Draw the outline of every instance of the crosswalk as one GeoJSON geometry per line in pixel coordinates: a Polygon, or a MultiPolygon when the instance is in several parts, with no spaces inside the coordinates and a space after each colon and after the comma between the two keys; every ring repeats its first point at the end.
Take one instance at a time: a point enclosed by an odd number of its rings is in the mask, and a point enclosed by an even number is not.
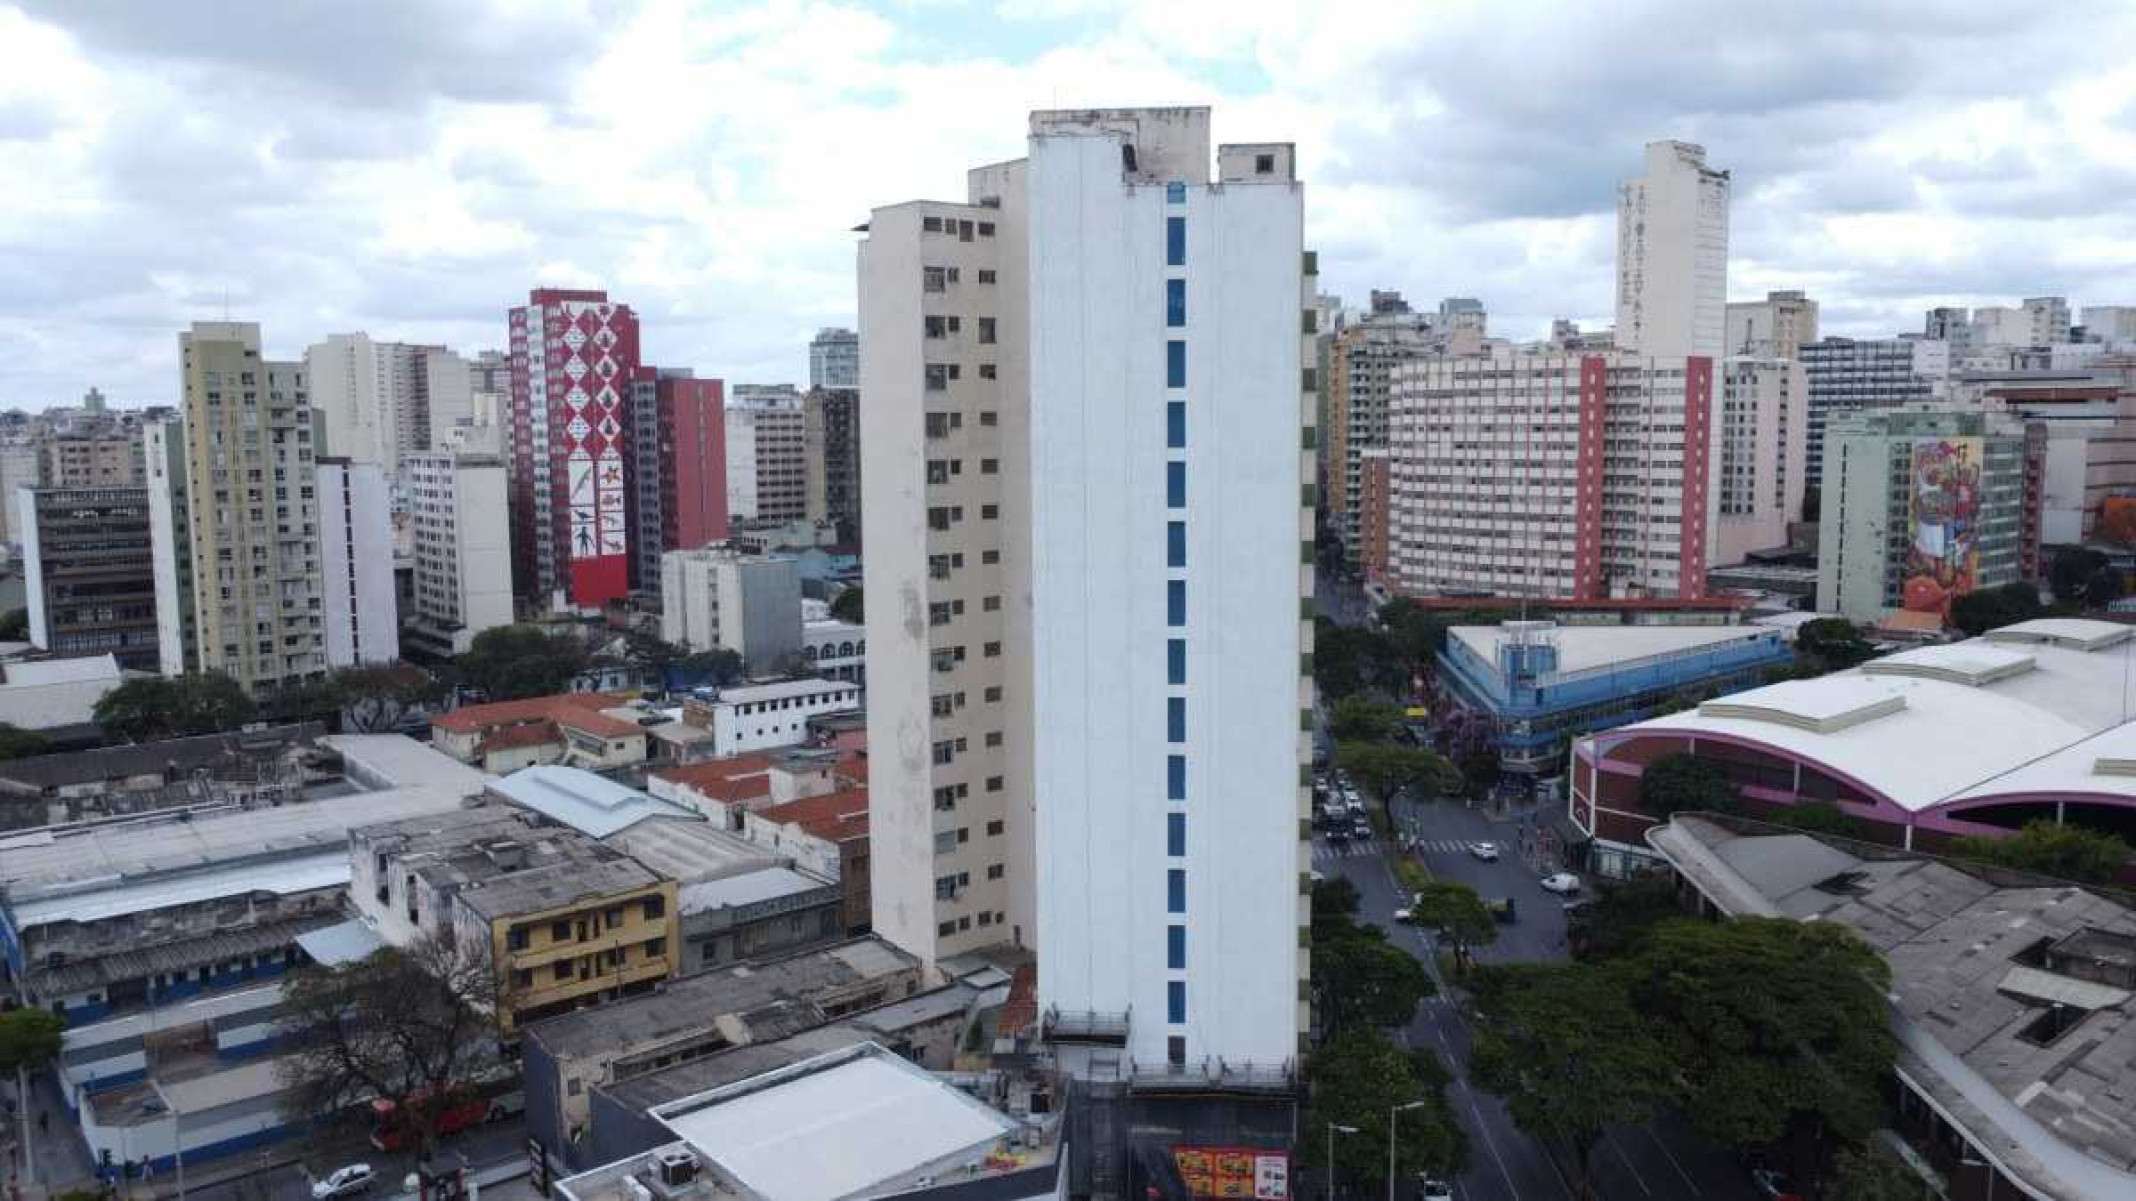
{"type": "MultiPolygon", "coordinates": [[[[1381,841],[1375,840],[1332,843],[1316,840],[1313,846],[1313,858],[1315,862],[1326,862],[1347,858],[1369,858],[1381,855],[1386,848],[1381,841]]],[[[1471,844],[1466,840],[1447,838],[1418,840],[1412,848],[1419,853],[1452,854],[1468,854],[1471,844]]]]}

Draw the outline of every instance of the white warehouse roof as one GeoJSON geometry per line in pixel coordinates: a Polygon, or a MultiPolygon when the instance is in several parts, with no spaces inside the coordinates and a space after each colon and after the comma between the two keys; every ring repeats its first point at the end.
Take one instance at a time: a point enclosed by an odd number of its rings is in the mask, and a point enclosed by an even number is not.
{"type": "Polygon", "coordinates": [[[1961,643],[1917,648],[1815,680],[1786,682],[1718,698],[1690,711],[1659,717],[1597,736],[1605,746],[1631,736],[1668,733],[1725,735],[1819,764],[1882,794],[1912,813],[1956,801],[2041,792],[2094,794],[2136,800],[2136,645],[2131,628],[2111,622],[2063,618],[2019,623],[1961,643]]]}

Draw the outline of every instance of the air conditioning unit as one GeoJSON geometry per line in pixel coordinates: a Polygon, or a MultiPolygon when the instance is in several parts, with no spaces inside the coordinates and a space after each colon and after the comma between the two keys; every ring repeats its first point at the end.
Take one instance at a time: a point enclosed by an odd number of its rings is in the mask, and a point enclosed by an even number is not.
{"type": "Polygon", "coordinates": [[[693,1154],[687,1150],[677,1147],[657,1149],[654,1155],[659,1180],[665,1186],[676,1188],[688,1185],[695,1180],[698,1170],[698,1164],[693,1154]]]}

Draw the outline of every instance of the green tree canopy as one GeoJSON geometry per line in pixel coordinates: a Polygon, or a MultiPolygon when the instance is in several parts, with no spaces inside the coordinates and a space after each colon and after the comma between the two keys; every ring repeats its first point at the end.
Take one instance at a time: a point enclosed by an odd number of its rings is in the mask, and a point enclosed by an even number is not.
{"type": "Polygon", "coordinates": [[[2051,559],[2049,569],[2049,584],[2052,595],[2058,603],[2081,606],[2096,603],[2088,595],[2089,587],[2101,571],[2108,569],[2110,559],[2102,552],[2084,547],[2066,546],[2056,550],[2051,559]]]}
{"type": "Polygon", "coordinates": [[[24,608],[13,608],[0,614],[0,641],[26,642],[29,637],[29,623],[28,610],[24,608]]]}
{"type": "Polygon", "coordinates": [[[1375,1028],[1350,1029],[1327,1042],[1310,1060],[1310,1094],[1299,1149],[1303,1166],[1325,1172],[1329,1123],[1354,1128],[1358,1133],[1337,1135],[1334,1140],[1335,1168],[1341,1179],[1384,1187],[1388,1165],[1389,1121],[1396,1122],[1396,1171],[1401,1178],[1423,1173],[1445,1176],[1457,1174],[1467,1162],[1468,1144],[1443,1093],[1450,1076],[1433,1055],[1408,1053],[1375,1028]],[[1398,1107],[1419,1103],[1417,1108],[1393,1115],[1398,1107]]]}
{"type": "Polygon", "coordinates": [[[1458,882],[1441,880],[1426,885],[1417,892],[1412,904],[1412,921],[1419,925],[1437,930],[1454,952],[1457,967],[1465,968],[1470,961],[1473,948],[1495,942],[1498,933],[1496,919],[1474,888],[1458,882]]]}
{"type": "Polygon", "coordinates": [[[1437,991],[1423,965],[1410,953],[1388,942],[1384,931],[1375,925],[1360,925],[1343,918],[1340,923],[1314,924],[1311,983],[1318,1001],[1323,1029],[1333,1033],[1359,1026],[1400,1026],[1411,1020],[1419,1003],[1437,991]]]}
{"type": "Polygon", "coordinates": [[[1685,811],[1733,812],[1738,804],[1737,790],[1717,765],[1687,753],[1677,753],[1660,758],[1645,768],[1640,779],[1640,805],[1646,813],[1663,819],[1685,811]]]}
{"type": "Polygon", "coordinates": [[[862,588],[857,585],[845,587],[830,603],[829,612],[833,619],[854,624],[862,624],[864,620],[864,597],[862,588]]]}
{"type": "Polygon", "coordinates": [[[33,1072],[41,1069],[55,1059],[61,1050],[65,1025],[64,1018],[42,1009],[24,1007],[0,1013],[0,1072],[26,1071],[33,1072]]]}
{"type": "Polygon", "coordinates": [[[1340,697],[1329,709],[1329,728],[1331,736],[1338,742],[1382,742],[1389,738],[1402,717],[1402,709],[1396,705],[1373,701],[1361,695],[1340,697]]]}
{"type": "Polygon", "coordinates": [[[1875,656],[1875,649],[1851,620],[1836,618],[1820,618],[1805,623],[1796,630],[1795,647],[1798,661],[1813,668],[1820,674],[1852,667],[1875,656]]]}
{"type": "Polygon", "coordinates": [[[109,735],[138,742],[234,729],[254,719],[256,707],[233,678],[221,672],[190,673],[176,678],[146,677],[127,680],[99,699],[92,712],[97,724],[109,735]]]}
{"type": "Polygon", "coordinates": [[[1316,685],[1323,697],[1333,700],[1372,690],[1398,695],[1406,690],[1407,675],[1384,634],[1374,630],[1342,625],[1326,617],[1315,617],[1313,668],[1316,685]]]}
{"type": "Polygon", "coordinates": [[[566,690],[572,678],[585,667],[589,656],[583,641],[570,633],[552,633],[539,626],[520,624],[493,628],[477,634],[468,652],[456,661],[466,680],[494,701],[555,694],[566,690]]]}
{"type": "Polygon", "coordinates": [[[12,760],[46,753],[50,748],[50,740],[35,731],[25,730],[8,723],[0,723],[0,760],[12,760]]]}
{"type": "Polygon", "coordinates": [[[1974,836],[1954,840],[1947,852],[1957,857],[2082,883],[2105,883],[2112,880],[2131,855],[2131,846],[2118,836],[2044,818],[2029,822],[2016,834],[2002,837],[1974,836]]]}
{"type": "Polygon", "coordinates": [[[1897,1155],[1874,1138],[1842,1148],[1835,1158],[1834,1196],[1840,1201],[1920,1201],[1929,1194],[1920,1175],[1897,1155]]]}
{"type": "Polygon", "coordinates": [[[1608,1124],[1643,1122],[1669,1093],[1672,1081],[1666,1049],[1634,1006],[1619,974],[1585,965],[1525,964],[1480,968],[1474,982],[1475,1027],[1470,1073],[1477,1085],[1503,1096],[1516,1124],[1535,1137],[1560,1141],[1573,1151],[1580,1195],[1585,1195],[1593,1150],[1608,1124]]]}
{"type": "Polygon", "coordinates": [[[2044,611],[2035,585],[2022,581],[2014,581],[1998,587],[1978,590],[1960,595],[1950,603],[1949,623],[1969,636],[1978,636],[1990,630],[2041,616],[2044,611]]]}
{"type": "Polygon", "coordinates": [[[1845,1139],[1865,1139],[1881,1120],[1880,1093],[1896,1054],[1885,996],[1890,976],[1885,960],[1841,924],[1747,917],[1716,923],[1688,919],[1663,923],[1652,930],[1640,955],[1623,964],[1633,1006],[1669,1045],[1665,1061],[1673,1065],[1681,1109],[1704,1134],[1725,1145],[1746,1146],[1773,1142],[1798,1117],[1813,1118],[1845,1139]]]}
{"type": "Polygon", "coordinates": [[[1433,795],[1459,794],[1462,784],[1461,776],[1444,757],[1427,749],[1388,743],[1338,742],[1335,763],[1368,791],[1383,801],[1402,788],[1413,786],[1433,795]]]}
{"type": "Polygon", "coordinates": [[[1592,961],[1615,959],[1642,950],[1647,934],[1660,923],[1684,916],[1671,875],[1664,873],[1653,873],[1622,881],[1598,880],[1590,897],[1570,914],[1568,921],[1568,943],[1578,957],[1592,961]]]}

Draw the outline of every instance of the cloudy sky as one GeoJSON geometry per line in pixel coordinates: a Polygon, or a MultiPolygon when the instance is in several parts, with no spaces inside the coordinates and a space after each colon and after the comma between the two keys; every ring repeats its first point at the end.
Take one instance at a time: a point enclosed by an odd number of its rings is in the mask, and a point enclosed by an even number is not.
{"type": "Polygon", "coordinates": [[[1022,113],[1030,107],[1210,103],[1220,140],[1295,140],[1325,287],[1353,300],[1375,286],[1483,298],[1495,333],[1533,337],[1557,314],[1606,325],[1611,310],[1614,187],[1655,137],[1695,139],[1736,178],[1730,295],[1800,286],[1822,300],[1827,330],[1860,335],[1915,329],[1922,308],[2064,293],[2077,305],[2136,301],[2136,3],[1879,3],[1874,0],[1285,3],[1244,0],[402,0],[0,0],[0,408],[69,402],[94,382],[121,405],[172,400],[176,330],[192,319],[258,319],[275,356],[339,330],[477,349],[502,345],[505,309],[536,284],[604,287],[642,312],[647,359],[742,381],[800,380],[812,330],[853,320],[853,227],[872,205],[961,194],[964,166],[1021,154],[1022,113]]]}

